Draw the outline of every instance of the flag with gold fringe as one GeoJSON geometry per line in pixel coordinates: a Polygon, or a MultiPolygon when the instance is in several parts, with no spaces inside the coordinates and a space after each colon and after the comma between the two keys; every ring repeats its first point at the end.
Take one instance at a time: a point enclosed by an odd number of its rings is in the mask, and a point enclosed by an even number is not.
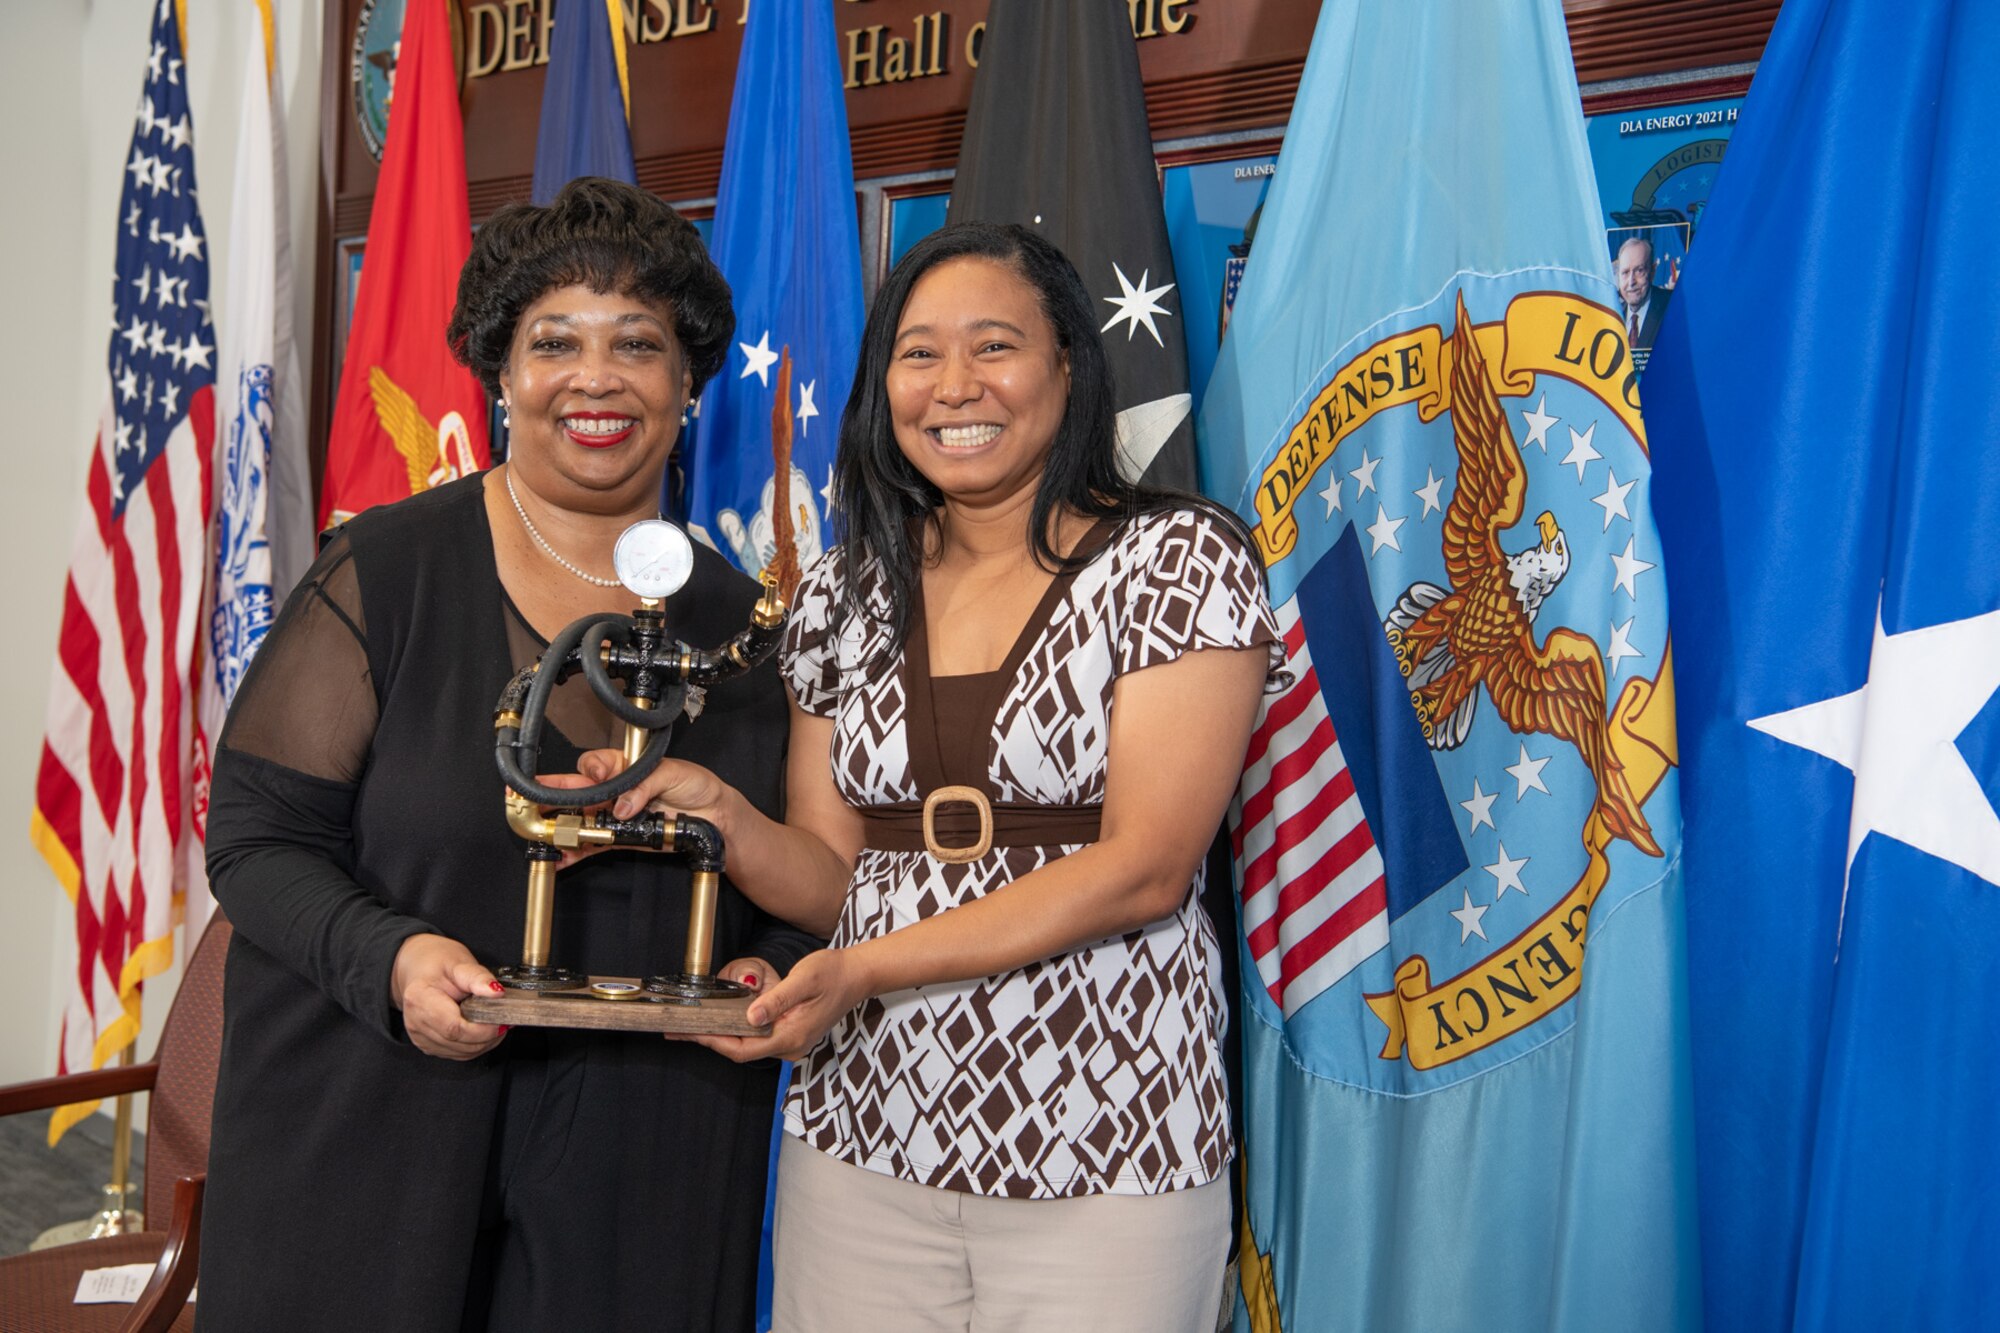
{"type": "MultiPolygon", "coordinates": [[[[159,0],[152,17],[146,70],[126,160],[117,229],[112,333],[106,362],[107,390],[87,471],[85,499],[66,584],[31,826],[33,840],[71,899],[76,952],[65,987],[58,1073],[99,1068],[138,1038],[143,982],[170,966],[182,843],[189,835],[196,652],[211,501],[215,341],[209,311],[207,242],[197,202],[183,31],[173,0],[159,0]]],[[[59,1108],[51,1122],[50,1142],[96,1108],[95,1102],[59,1108]]]]}

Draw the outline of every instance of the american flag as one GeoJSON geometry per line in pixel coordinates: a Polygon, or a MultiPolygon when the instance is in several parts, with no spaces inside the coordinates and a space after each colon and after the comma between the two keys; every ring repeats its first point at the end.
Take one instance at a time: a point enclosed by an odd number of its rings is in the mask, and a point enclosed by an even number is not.
{"type": "Polygon", "coordinates": [[[1288,1018],[1388,943],[1388,910],[1384,864],[1329,715],[1294,596],[1276,609],[1293,684],[1267,701],[1251,741],[1232,824],[1235,859],[1242,868],[1242,926],[1262,983],[1288,1018]]]}
{"type": "MultiPolygon", "coordinates": [[[[208,254],[197,204],[183,48],[172,0],[160,0],[155,17],[120,203],[108,377],[68,579],[32,823],[33,838],[73,901],[77,956],[66,999],[58,1068],[62,1073],[100,1066],[138,1035],[141,982],[170,964],[178,845],[188,835],[191,699],[211,486],[214,342],[208,306],[208,254]]],[[[93,1108],[89,1104],[60,1111],[51,1126],[51,1140],[93,1108]]]]}

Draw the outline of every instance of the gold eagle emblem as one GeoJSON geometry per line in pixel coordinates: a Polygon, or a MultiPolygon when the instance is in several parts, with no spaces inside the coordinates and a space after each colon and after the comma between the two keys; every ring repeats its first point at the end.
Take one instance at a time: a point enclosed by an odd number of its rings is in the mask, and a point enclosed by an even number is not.
{"type": "Polygon", "coordinates": [[[435,427],[425,416],[414,397],[394,382],[378,365],[369,368],[368,385],[380,425],[405,461],[412,495],[479,470],[466,424],[458,410],[449,411],[435,427]]]}
{"type": "Polygon", "coordinates": [[[1619,761],[1608,743],[1606,674],[1601,653],[1593,639],[1559,626],[1537,647],[1532,626],[1541,606],[1570,568],[1570,551],[1553,513],[1544,511],[1535,519],[1541,542],[1513,555],[1501,548],[1500,534],[1521,521],[1528,486],[1525,465],[1489,376],[1461,295],[1457,302],[1450,407],[1458,464],[1454,488],[1443,522],[1443,554],[1452,587],[1417,581],[1401,595],[1384,625],[1428,741],[1434,749],[1456,748],[1469,736],[1480,684],[1512,732],[1550,734],[1575,746],[1596,782],[1595,810],[1610,833],[1657,857],[1661,852],[1619,761]]]}

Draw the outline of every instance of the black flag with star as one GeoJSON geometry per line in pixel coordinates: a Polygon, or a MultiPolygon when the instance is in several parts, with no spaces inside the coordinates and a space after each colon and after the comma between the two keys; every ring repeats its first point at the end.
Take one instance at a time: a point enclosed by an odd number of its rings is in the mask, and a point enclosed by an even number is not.
{"type": "Polygon", "coordinates": [[[1016,222],[1033,227],[1066,252],[1099,305],[1104,340],[1116,384],[1121,464],[1129,478],[1192,491],[1198,487],[1184,336],[1136,49],[1126,5],[1119,0],[993,0],[949,205],[948,221],[1016,222]]]}

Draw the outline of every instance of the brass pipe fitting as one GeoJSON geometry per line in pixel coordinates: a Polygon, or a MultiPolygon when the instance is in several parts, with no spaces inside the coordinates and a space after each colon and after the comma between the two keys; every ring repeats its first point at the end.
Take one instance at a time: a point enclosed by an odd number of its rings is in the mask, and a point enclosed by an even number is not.
{"type": "Polygon", "coordinates": [[[524,840],[558,848],[572,849],[587,845],[610,846],[615,844],[615,835],[611,830],[595,827],[588,816],[573,811],[550,815],[511,789],[507,789],[505,795],[506,816],[510,829],[524,840]]]}
{"type": "Polygon", "coordinates": [[[787,608],[785,600],[778,587],[775,575],[766,573],[759,577],[764,590],[759,599],[753,606],[751,614],[752,623],[763,630],[775,628],[784,622],[787,608]]]}
{"type": "Polygon", "coordinates": [[[536,859],[529,863],[527,905],[522,952],[523,965],[532,968],[547,968],[551,950],[553,903],[557,861],[536,859]]]}
{"type": "Polygon", "coordinates": [[[691,978],[705,979],[710,976],[713,964],[713,937],[720,878],[717,872],[710,870],[695,870],[691,878],[691,894],[687,943],[684,958],[684,971],[691,978]]]}

